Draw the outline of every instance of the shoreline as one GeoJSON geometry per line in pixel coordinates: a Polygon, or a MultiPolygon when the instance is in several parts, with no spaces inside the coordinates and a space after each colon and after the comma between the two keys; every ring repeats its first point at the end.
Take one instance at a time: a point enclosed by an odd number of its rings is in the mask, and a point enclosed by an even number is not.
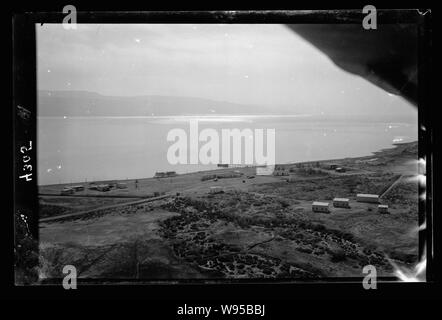
{"type": "MultiPolygon", "coordinates": [[[[374,156],[380,156],[384,153],[392,152],[401,146],[404,146],[418,144],[417,139],[416,141],[406,142],[401,142],[393,143],[391,147],[382,149],[375,151],[371,152],[372,155],[351,157],[326,159],[318,160],[313,160],[296,162],[280,163],[276,163],[275,166],[290,166],[302,164],[309,164],[319,162],[319,163],[330,162],[347,161],[351,160],[355,161],[364,160],[368,158],[372,158],[374,156]]],[[[118,183],[131,182],[136,180],[140,181],[151,180],[155,180],[169,179],[174,177],[157,178],[153,177],[118,179],[98,180],[70,182],[53,184],[37,185],[37,188],[45,188],[65,186],[83,184],[95,184],[118,183]]],[[[177,176],[185,177],[200,174],[215,172],[229,171],[233,170],[250,169],[254,169],[260,166],[250,165],[252,166],[244,166],[212,169],[195,171],[191,172],[183,173],[177,173],[177,176]]]]}
{"type": "Polygon", "coordinates": [[[46,245],[42,253],[55,270],[48,278],[57,277],[60,267],[69,263],[71,257],[59,253],[70,250],[85,268],[83,278],[93,278],[102,275],[118,278],[122,271],[127,278],[152,278],[151,272],[132,274],[133,266],[139,262],[143,271],[158,270],[157,277],[193,279],[199,277],[213,278],[216,274],[204,273],[208,266],[217,272],[216,276],[226,278],[287,277],[295,279],[307,274],[325,277],[360,276],[360,268],[368,263],[374,265],[380,275],[391,275],[391,265],[385,255],[404,266],[418,261],[418,236],[408,231],[418,227],[418,185],[416,179],[409,179],[417,174],[417,142],[396,144],[391,148],[378,151],[371,156],[340,159],[334,163],[346,170],[336,172],[330,161],[303,167],[292,164],[284,168],[290,179],[280,174],[250,177],[252,169],[240,169],[244,174],[240,176],[204,180],[205,173],[194,173],[166,179],[147,179],[134,183],[127,183],[127,189],[113,189],[107,192],[86,189],[77,193],[84,196],[60,196],[61,186],[46,189],[54,196],[39,195],[40,240],[46,245]],[[336,197],[349,198],[350,206],[345,208],[330,206],[329,213],[315,212],[311,206],[314,201],[330,203],[336,197]],[[379,212],[376,204],[357,201],[358,193],[381,194],[381,204],[388,205],[388,214],[379,212]],[[117,257],[125,256],[130,257],[135,247],[141,255],[127,263],[117,257]],[[147,197],[144,199],[125,199],[114,197],[122,194],[147,197]],[[121,238],[130,239],[125,245],[121,245],[121,238]],[[168,261],[159,266],[158,261],[168,261]],[[106,249],[103,257],[103,244],[106,249]]]}

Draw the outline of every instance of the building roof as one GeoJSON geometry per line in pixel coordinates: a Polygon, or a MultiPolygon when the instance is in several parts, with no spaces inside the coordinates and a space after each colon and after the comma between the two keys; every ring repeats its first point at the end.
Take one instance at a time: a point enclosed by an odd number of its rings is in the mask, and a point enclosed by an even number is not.
{"type": "Polygon", "coordinates": [[[378,205],[378,208],[384,208],[388,209],[388,205],[378,205]]]}
{"type": "Polygon", "coordinates": [[[325,202],[318,202],[316,201],[311,205],[316,206],[329,206],[329,203],[325,202]]]}
{"type": "Polygon", "coordinates": [[[336,201],[347,202],[350,200],[347,198],[334,198],[333,201],[336,201]]]}
{"type": "Polygon", "coordinates": [[[379,196],[380,195],[371,194],[357,194],[357,197],[363,197],[378,198],[379,196]]]}

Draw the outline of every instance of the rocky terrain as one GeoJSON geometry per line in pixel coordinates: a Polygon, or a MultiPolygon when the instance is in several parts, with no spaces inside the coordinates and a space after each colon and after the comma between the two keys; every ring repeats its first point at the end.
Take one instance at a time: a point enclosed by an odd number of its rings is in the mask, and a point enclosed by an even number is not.
{"type": "MultiPolygon", "coordinates": [[[[244,178],[250,168],[243,168],[244,175],[228,179],[201,181],[202,173],[179,176],[169,179],[160,190],[169,194],[167,198],[134,205],[100,208],[86,215],[40,223],[41,282],[59,281],[64,264],[71,264],[77,267],[79,277],[85,281],[176,281],[194,279],[214,280],[219,279],[278,279],[282,281],[295,281],[342,277],[361,277],[363,267],[369,264],[376,266],[379,276],[393,276],[393,263],[412,267],[418,260],[417,222],[418,218],[418,195],[416,173],[416,144],[405,144],[377,153],[374,157],[334,160],[347,169],[343,174],[329,169],[329,162],[295,165],[288,165],[291,180],[283,176],[256,177],[252,179],[244,178]],[[312,200],[327,201],[335,197],[346,197],[350,199],[350,208],[332,208],[329,214],[311,212],[312,200]],[[356,202],[356,193],[385,193],[380,202],[389,205],[389,214],[379,214],[376,204],[356,202]],[[222,191],[214,194],[208,192],[209,186],[219,185],[222,180],[222,191]]],[[[77,207],[83,209],[95,205],[93,198],[55,197],[48,200],[43,198],[40,205],[70,206],[78,201],[77,207]]],[[[152,185],[161,185],[161,180],[139,182],[152,192],[152,185]]],[[[122,201],[102,198],[102,204],[122,201]]],[[[142,194],[142,188],[135,191],[142,194]]]]}

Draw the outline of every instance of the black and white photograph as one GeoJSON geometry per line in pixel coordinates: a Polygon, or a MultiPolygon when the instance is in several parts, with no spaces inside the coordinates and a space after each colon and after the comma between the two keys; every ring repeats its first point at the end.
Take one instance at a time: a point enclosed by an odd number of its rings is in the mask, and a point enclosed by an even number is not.
{"type": "Polygon", "coordinates": [[[17,123],[24,126],[35,116],[35,139],[20,141],[16,161],[21,161],[15,178],[18,184],[34,183],[36,192],[33,214],[37,237],[30,237],[29,218],[24,209],[16,211],[15,226],[16,244],[15,285],[68,285],[73,282],[92,284],[213,283],[309,283],[333,281],[359,281],[364,288],[384,279],[393,282],[427,282],[427,243],[423,233],[429,225],[426,186],[428,143],[423,140],[430,129],[423,121],[421,95],[422,27],[411,21],[386,23],[369,8],[358,23],[321,21],[312,11],[313,22],[273,23],[226,20],[211,22],[186,21],[153,23],[98,21],[76,23],[75,17],[55,23],[35,23],[35,114],[24,104],[16,107],[17,123]],[[361,283],[367,275],[372,277],[370,283],[361,283]],[[36,254],[26,254],[32,245],[36,254]],[[26,163],[32,158],[34,168],[26,163]]]}

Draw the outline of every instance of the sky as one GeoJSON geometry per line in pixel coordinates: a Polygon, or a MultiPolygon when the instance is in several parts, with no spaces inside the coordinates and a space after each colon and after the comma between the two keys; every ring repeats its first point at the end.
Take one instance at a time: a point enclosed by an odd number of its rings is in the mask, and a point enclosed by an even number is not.
{"type": "Polygon", "coordinates": [[[400,97],[388,93],[360,77],[346,72],[334,65],[328,57],[283,25],[235,24],[79,24],[76,29],[64,29],[61,24],[37,25],[37,41],[38,89],[43,90],[81,90],[95,92],[103,95],[122,96],[157,95],[194,97],[245,104],[265,106],[271,110],[290,107],[295,113],[380,114],[396,114],[417,116],[417,110],[400,97]]]}

